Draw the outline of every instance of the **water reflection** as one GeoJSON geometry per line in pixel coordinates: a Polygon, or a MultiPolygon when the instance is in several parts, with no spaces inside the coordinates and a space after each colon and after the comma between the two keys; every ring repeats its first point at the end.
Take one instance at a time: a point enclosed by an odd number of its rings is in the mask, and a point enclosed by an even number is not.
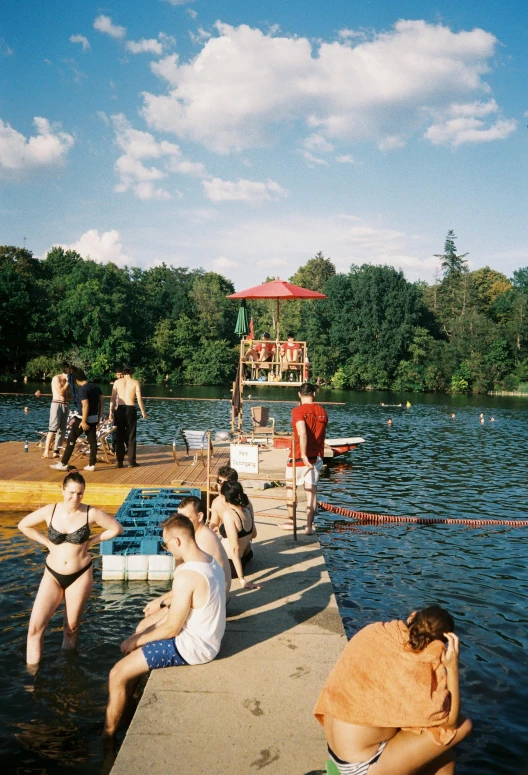
{"type": "MultiPolygon", "coordinates": [[[[460,775],[518,775],[528,757],[526,712],[528,596],[528,531],[509,528],[398,524],[368,525],[319,515],[318,526],[345,626],[349,634],[371,621],[399,617],[430,601],[440,602],[453,612],[462,641],[461,682],[465,711],[475,719],[474,733],[460,754],[460,775]]],[[[428,517],[526,518],[528,431],[528,401],[515,398],[411,396],[411,409],[382,408],[380,402],[397,403],[391,394],[357,394],[329,392],[321,398],[347,401],[347,405],[329,407],[331,436],[361,435],[368,441],[349,456],[333,463],[320,485],[322,499],[360,511],[428,517]],[[482,411],[497,421],[481,425],[477,416],[482,411]],[[394,423],[391,429],[385,423],[391,411],[394,423]]],[[[72,772],[93,775],[111,767],[111,753],[105,765],[100,741],[109,669],[120,656],[119,644],[133,629],[146,599],[166,589],[166,584],[100,582],[99,558],[94,559],[96,582],[83,619],[78,655],[66,656],[61,652],[61,610],[52,622],[46,638],[45,657],[36,676],[28,675],[24,662],[26,627],[44,563],[44,551],[26,541],[15,529],[20,514],[2,514],[0,520],[0,673],[2,765],[5,772],[55,775],[72,772]]],[[[228,400],[170,402],[150,401],[148,421],[138,423],[139,442],[170,443],[178,426],[218,429],[230,427],[228,400]]],[[[0,396],[0,440],[37,438],[33,431],[47,427],[49,400],[30,396],[0,396]]],[[[174,389],[173,394],[225,399],[227,389],[174,389]]],[[[279,429],[287,429],[292,405],[272,403],[270,407],[279,429]]],[[[278,391],[264,387],[258,395],[276,400],[278,391]]]]}

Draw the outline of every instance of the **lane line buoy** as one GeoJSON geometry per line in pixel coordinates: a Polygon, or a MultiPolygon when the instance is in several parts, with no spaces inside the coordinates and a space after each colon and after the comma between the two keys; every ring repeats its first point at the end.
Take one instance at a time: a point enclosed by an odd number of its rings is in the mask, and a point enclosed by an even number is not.
{"type": "Polygon", "coordinates": [[[431,524],[459,524],[473,526],[486,526],[490,525],[516,527],[528,527],[528,520],[479,519],[447,518],[431,518],[388,515],[357,511],[327,503],[319,500],[318,505],[323,510],[343,516],[361,521],[375,523],[407,523],[428,525],[431,524]]]}

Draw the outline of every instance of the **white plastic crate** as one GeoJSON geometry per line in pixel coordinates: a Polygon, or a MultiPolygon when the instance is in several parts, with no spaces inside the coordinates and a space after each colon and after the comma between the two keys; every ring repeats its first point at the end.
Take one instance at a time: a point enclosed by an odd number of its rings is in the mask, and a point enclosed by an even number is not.
{"type": "Polygon", "coordinates": [[[137,555],[131,554],[126,556],[126,577],[130,580],[147,580],[148,576],[149,555],[137,555]]]}
{"type": "Polygon", "coordinates": [[[163,555],[148,555],[148,579],[153,581],[156,580],[167,580],[172,578],[174,570],[174,556],[165,554],[163,555]]]}
{"type": "Polygon", "coordinates": [[[123,580],[126,576],[126,555],[102,555],[102,580],[123,580]]]}

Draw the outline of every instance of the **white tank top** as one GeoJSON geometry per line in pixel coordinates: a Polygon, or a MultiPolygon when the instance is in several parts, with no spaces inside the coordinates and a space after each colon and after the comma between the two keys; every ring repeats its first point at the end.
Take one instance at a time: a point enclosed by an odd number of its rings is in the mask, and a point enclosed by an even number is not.
{"type": "Polygon", "coordinates": [[[191,665],[202,664],[212,661],[219,652],[226,625],[226,604],[224,571],[213,557],[211,563],[193,562],[187,562],[176,568],[175,575],[187,571],[194,571],[200,573],[207,579],[209,586],[209,596],[207,602],[200,608],[191,610],[180,632],[175,639],[176,647],[183,658],[191,665]]]}

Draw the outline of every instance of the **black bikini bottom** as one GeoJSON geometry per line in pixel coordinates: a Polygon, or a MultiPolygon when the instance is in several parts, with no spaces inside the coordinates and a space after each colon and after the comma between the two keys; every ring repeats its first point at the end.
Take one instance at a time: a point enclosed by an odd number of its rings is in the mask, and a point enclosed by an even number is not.
{"type": "MultiPolygon", "coordinates": [[[[248,552],[241,557],[241,563],[244,570],[248,562],[253,558],[254,554],[251,548],[248,552]]],[[[231,571],[231,578],[238,578],[238,575],[232,560],[229,560],[230,567],[231,571]]]]}
{"type": "Polygon", "coordinates": [[[46,568],[52,575],[57,581],[63,590],[67,589],[73,583],[89,569],[92,565],[92,560],[85,566],[85,567],[78,571],[71,574],[61,574],[55,571],[48,566],[46,562],[45,566],[46,568]]]}

